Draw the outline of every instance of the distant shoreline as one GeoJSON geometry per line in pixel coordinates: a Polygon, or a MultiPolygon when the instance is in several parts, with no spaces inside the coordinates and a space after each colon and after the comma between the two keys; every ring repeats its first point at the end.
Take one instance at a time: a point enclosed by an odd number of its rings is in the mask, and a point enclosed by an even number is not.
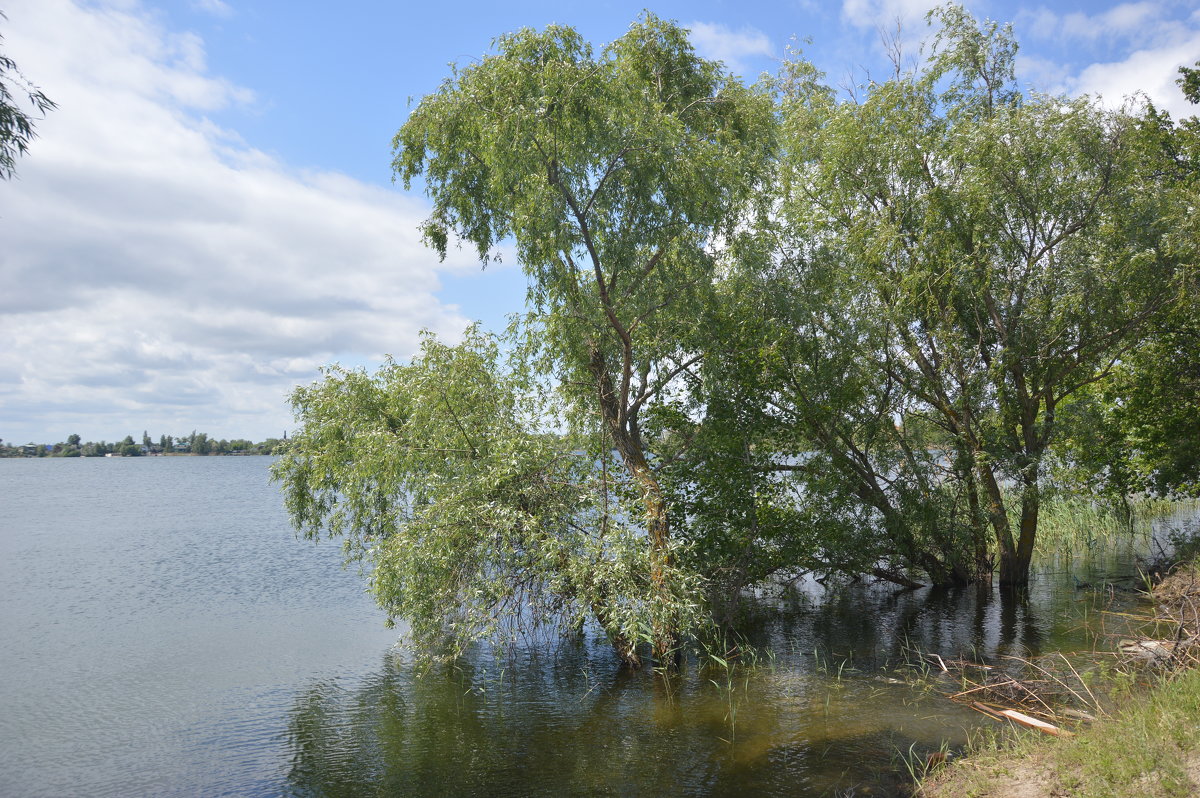
{"type": "Polygon", "coordinates": [[[143,432],[140,444],[130,435],[119,441],[83,441],[79,435],[72,434],[64,441],[52,444],[31,442],[22,445],[0,440],[0,458],[87,457],[211,456],[239,456],[279,454],[290,443],[285,432],[282,438],[270,438],[257,442],[242,438],[216,439],[203,432],[193,431],[190,435],[180,436],[160,435],[156,441],[147,432],[143,432]]]}

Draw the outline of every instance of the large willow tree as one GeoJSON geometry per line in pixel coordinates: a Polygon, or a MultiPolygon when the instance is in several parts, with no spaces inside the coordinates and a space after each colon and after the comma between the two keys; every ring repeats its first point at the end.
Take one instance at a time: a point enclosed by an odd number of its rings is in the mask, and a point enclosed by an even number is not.
{"type": "MultiPolygon", "coordinates": [[[[651,555],[650,588],[666,604],[671,590],[666,573],[671,564],[670,512],[641,423],[650,405],[666,398],[674,383],[703,357],[707,345],[703,310],[712,303],[716,243],[731,230],[759,184],[772,135],[772,107],[767,97],[751,90],[717,64],[697,57],[683,30],[649,15],[598,54],[572,29],[525,30],[499,38],[496,54],[455,73],[436,93],[424,98],[395,137],[395,170],[406,186],[421,175],[435,208],[425,227],[426,239],[443,255],[453,235],[474,244],[483,259],[510,236],[529,279],[529,296],[544,325],[547,348],[565,385],[576,386],[577,413],[596,414],[636,489],[651,555]]],[[[656,655],[663,658],[676,642],[674,624],[664,623],[652,632],[656,655]]]]}
{"type": "Polygon", "coordinates": [[[939,25],[922,66],[868,86],[857,96],[840,100],[806,64],[793,65],[784,86],[784,155],[776,295],[794,298],[791,313],[797,334],[781,336],[777,383],[784,410],[821,449],[857,496],[883,518],[884,538],[937,578],[942,571],[954,582],[990,572],[989,548],[997,554],[1000,584],[1025,584],[1034,548],[1047,455],[1056,435],[1058,409],[1076,393],[1107,376],[1174,296],[1180,270],[1190,257],[1187,242],[1173,235],[1179,200],[1161,175],[1161,155],[1148,146],[1134,112],[1105,110],[1095,101],[1023,93],[1013,75],[1016,45],[1008,28],[978,23],[958,6],[946,6],[930,15],[939,25]],[[922,495],[946,494],[951,513],[922,505],[922,495]],[[919,530],[904,506],[925,510],[936,523],[919,530]],[[956,525],[964,531],[957,541],[936,538],[956,525]]]}
{"type": "MultiPolygon", "coordinates": [[[[757,195],[771,148],[774,120],[771,99],[694,53],[684,30],[649,15],[598,53],[571,28],[527,29],[498,38],[495,53],[453,73],[436,92],[422,99],[394,139],[396,174],[406,187],[421,179],[434,207],[424,229],[426,241],[442,256],[456,239],[473,245],[485,262],[510,241],[526,273],[541,362],[568,397],[567,426],[592,432],[588,452],[623,472],[627,489],[613,483],[604,464],[603,507],[611,493],[626,500],[622,512],[600,512],[600,528],[617,517],[637,523],[645,537],[645,585],[592,593],[596,619],[609,630],[627,662],[637,665],[633,642],[649,638],[660,661],[674,650],[691,606],[675,562],[671,507],[658,472],[669,462],[644,427],[653,412],[686,400],[685,383],[704,359],[711,335],[704,321],[714,304],[719,248],[757,195]],[[615,623],[612,618],[632,606],[643,607],[643,625],[615,623]]],[[[292,465],[285,475],[303,519],[314,528],[329,519],[327,508],[306,498],[311,490],[301,478],[316,467],[292,465]]],[[[307,429],[315,427],[309,394],[299,395],[299,409],[307,429]]],[[[421,616],[426,605],[395,603],[399,614],[421,616]]],[[[303,446],[290,459],[294,465],[321,456],[303,446]]],[[[574,585],[562,589],[563,596],[581,590],[574,585]]],[[[543,534],[560,535],[550,525],[543,534]]]]}

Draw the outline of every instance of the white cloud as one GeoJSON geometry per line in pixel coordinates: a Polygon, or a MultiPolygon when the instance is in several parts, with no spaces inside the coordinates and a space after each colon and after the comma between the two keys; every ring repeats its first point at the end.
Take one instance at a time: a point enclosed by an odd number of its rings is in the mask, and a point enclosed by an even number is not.
{"type": "Polygon", "coordinates": [[[1077,12],[1059,14],[1044,7],[1022,13],[1018,19],[1019,28],[1035,39],[1058,41],[1064,56],[1072,56],[1074,63],[1044,57],[1021,57],[1018,64],[1023,77],[1042,90],[1057,93],[1088,94],[1102,97],[1107,105],[1115,107],[1136,94],[1145,94],[1155,105],[1177,116],[1195,114],[1195,108],[1188,105],[1175,81],[1178,67],[1192,64],[1200,55],[1200,13],[1193,12],[1187,17],[1180,17],[1176,4],[1157,2],[1121,3],[1094,15],[1077,12]]]}
{"type": "Polygon", "coordinates": [[[1066,15],[1063,19],[1064,34],[1084,38],[1097,38],[1105,36],[1122,36],[1134,35],[1148,23],[1156,22],[1159,18],[1160,10],[1157,3],[1143,2],[1121,4],[1101,14],[1092,16],[1077,12],[1066,15]]]}
{"type": "Polygon", "coordinates": [[[690,38],[699,53],[706,58],[722,61],[728,69],[735,73],[745,76],[750,71],[745,59],[756,56],[771,57],[777,55],[768,35],[753,27],[746,26],[736,31],[726,25],[701,22],[692,22],[685,26],[690,30],[690,38]]]}
{"type": "MultiPolygon", "coordinates": [[[[453,337],[467,324],[457,311],[438,302],[437,260],[420,242],[415,229],[428,210],[418,201],[335,174],[298,172],[241,143],[236,133],[214,126],[202,113],[250,102],[253,93],[205,72],[204,46],[198,36],[169,32],[135,4],[78,7],[67,0],[20,0],[7,6],[7,51],[60,107],[40,123],[30,154],[18,162],[18,178],[0,187],[0,423],[0,438],[58,440],[75,431],[86,437],[119,437],[145,429],[173,434],[197,428],[222,436],[264,437],[290,424],[284,397],[292,385],[314,379],[318,365],[334,360],[369,363],[388,351],[403,357],[413,351],[422,326],[453,337]]],[[[469,268],[466,255],[443,268],[469,268]]]]}
{"type": "Polygon", "coordinates": [[[1175,41],[1152,48],[1138,50],[1119,61],[1090,64],[1067,82],[1067,86],[1072,92],[1100,95],[1108,106],[1118,106],[1125,98],[1140,92],[1145,94],[1158,108],[1168,111],[1176,118],[1193,115],[1197,112],[1196,107],[1188,104],[1176,82],[1179,66],[1190,66],[1200,53],[1200,30],[1193,30],[1181,36],[1175,41]]]}
{"type": "Polygon", "coordinates": [[[843,0],[842,9],[842,17],[853,26],[863,28],[878,28],[892,31],[899,22],[903,29],[925,31],[924,19],[929,10],[941,4],[940,0],[843,0]]]}
{"type": "Polygon", "coordinates": [[[232,7],[222,0],[193,0],[192,5],[193,9],[219,17],[226,18],[232,16],[233,12],[232,7]]]}
{"type": "Polygon", "coordinates": [[[1091,14],[1078,11],[1061,14],[1045,7],[1023,11],[1018,14],[1018,20],[1034,36],[1041,38],[1061,38],[1085,42],[1119,38],[1143,38],[1156,35],[1165,28],[1165,10],[1160,2],[1148,2],[1122,3],[1102,12],[1091,14]]]}

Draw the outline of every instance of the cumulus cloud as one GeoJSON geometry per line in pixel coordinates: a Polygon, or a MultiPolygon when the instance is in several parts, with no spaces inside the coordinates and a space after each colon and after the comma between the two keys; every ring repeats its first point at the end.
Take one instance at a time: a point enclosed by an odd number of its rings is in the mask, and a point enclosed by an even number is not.
{"type": "Polygon", "coordinates": [[[1176,118],[1195,114],[1197,109],[1188,104],[1176,82],[1179,66],[1191,66],[1200,52],[1200,30],[1196,30],[1176,42],[1135,51],[1122,60],[1089,65],[1067,81],[1067,87],[1075,93],[1084,93],[1101,96],[1109,106],[1119,105],[1124,99],[1139,94],[1145,94],[1158,108],[1168,111],[1176,118]]]}
{"type": "Polygon", "coordinates": [[[1081,12],[1070,13],[1063,17],[1063,26],[1065,34],[1082,38],[1099,38],[1103,36],[1113,36],[1128,35],[1135,33],[1148,23],[1157,24],[1161,14],[1159,4],[1150,2],[1121,4],[1097,15],[1088,15],[1081,12]]]}
{"type": "Polygon", "coordinates": [[[1060,13],[1045,7],[1024,10],[1017,17],[1034,37],[1043,39],[1064,38],[1087,42],[1107,39],[1144,37],[1162,29],[1165,23],[1163,5],[1156,2],[1121,3],[1107,10],[1090,14],[1079,11],[1060,13]]]}
{"type": "Polygon", "coordinates": [[[1073,53],[1072,64],[1041,57],[1023,57],[1018,64],[1022,73],[1042,90],[1072,94],[1089,94],[1102,97],[1105,103],[1115,107],[1134,95],[1143,94],[1160,107],[1177,116],[1193,114],[1196,110],[1187,104],[1175,82],[1179,66],[1190,66],[1200,55],[1200,12],[1182,13],[1178,4],[1165,2],[1136,2],[1120,4],[1091,14],[1081,12],[1059,13],[1045,7],[1024,11],[1017,19],[1022,32],[1040,42],[1057,42],[1064,54],[1073,53]]]}
{"type": "MultiPolygon", "coordinates": [[[[196,35],[169,31],[133,2],[80,7],[67,0],[20,0],[7,6],[7,51],[60,107],[40,124],[30,155],[18,163],[19,178],[0,187],[0,418],[0,436],[9,441],[64,439],[68,433],[113,438],[145,429],[172,434],[197,428],[227,437],[277,435],[290,421],[284,397],[293,385],[315,379],[317,366],[331,361],[374,362],[385,353],[411,354],[423,326],[453,338],[467,320],[437,299],[439,265],[415,233],[427,210],[419,201],[336,174],[299,172],[243,144],[234,132],[212,124],[203,114],[255,101],[252,92],[206,72],[204,44],[196,35]]],[[[467,268],[466,258],[441,268],[467,268]]]]}
{"type": "Polygon", "coordinates": [[[775,55],[775,50],[768,36],[763,32],[751,26],[746,26],[736,30],[721,24],[693,22],[686,26],[690,31],[690,38],[699,53],[706,58],[722,61],[730,71],[745,76],[750,70],[745,59],[757,56],[764,57],[771,57],[775,55]]]}

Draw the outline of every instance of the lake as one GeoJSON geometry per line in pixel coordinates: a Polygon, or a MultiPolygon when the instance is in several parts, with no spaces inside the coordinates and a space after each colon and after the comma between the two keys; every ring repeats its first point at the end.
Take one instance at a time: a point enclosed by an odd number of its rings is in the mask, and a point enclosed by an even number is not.
{"type": "Polygon", "coordinates": [[[861,585],[829,589],[808,582],[774,597],[748,635],[775,653],[757,668],[728,672],[687,664],[675,679],[620,671],[602,639],[496,654],[484,649],[453,665],[415,672],[354,570],[343,570],[338,544],[297,541],[268,476],[270,457],[0,460],[0,796],[648,795],[893,795],[904,790],[902,756],[961,745],[969,731],[989,721],[936,693],[914,689],[894,676],[908,649],[987,658],[1090,647],[1096,641],[1079,620],[1097,601],[1074,581],[1131,575],[1135,541],[1093,561],[1048,563],[1024,598],[1007,598],[990,589],[900,591],[861,585]]]}

